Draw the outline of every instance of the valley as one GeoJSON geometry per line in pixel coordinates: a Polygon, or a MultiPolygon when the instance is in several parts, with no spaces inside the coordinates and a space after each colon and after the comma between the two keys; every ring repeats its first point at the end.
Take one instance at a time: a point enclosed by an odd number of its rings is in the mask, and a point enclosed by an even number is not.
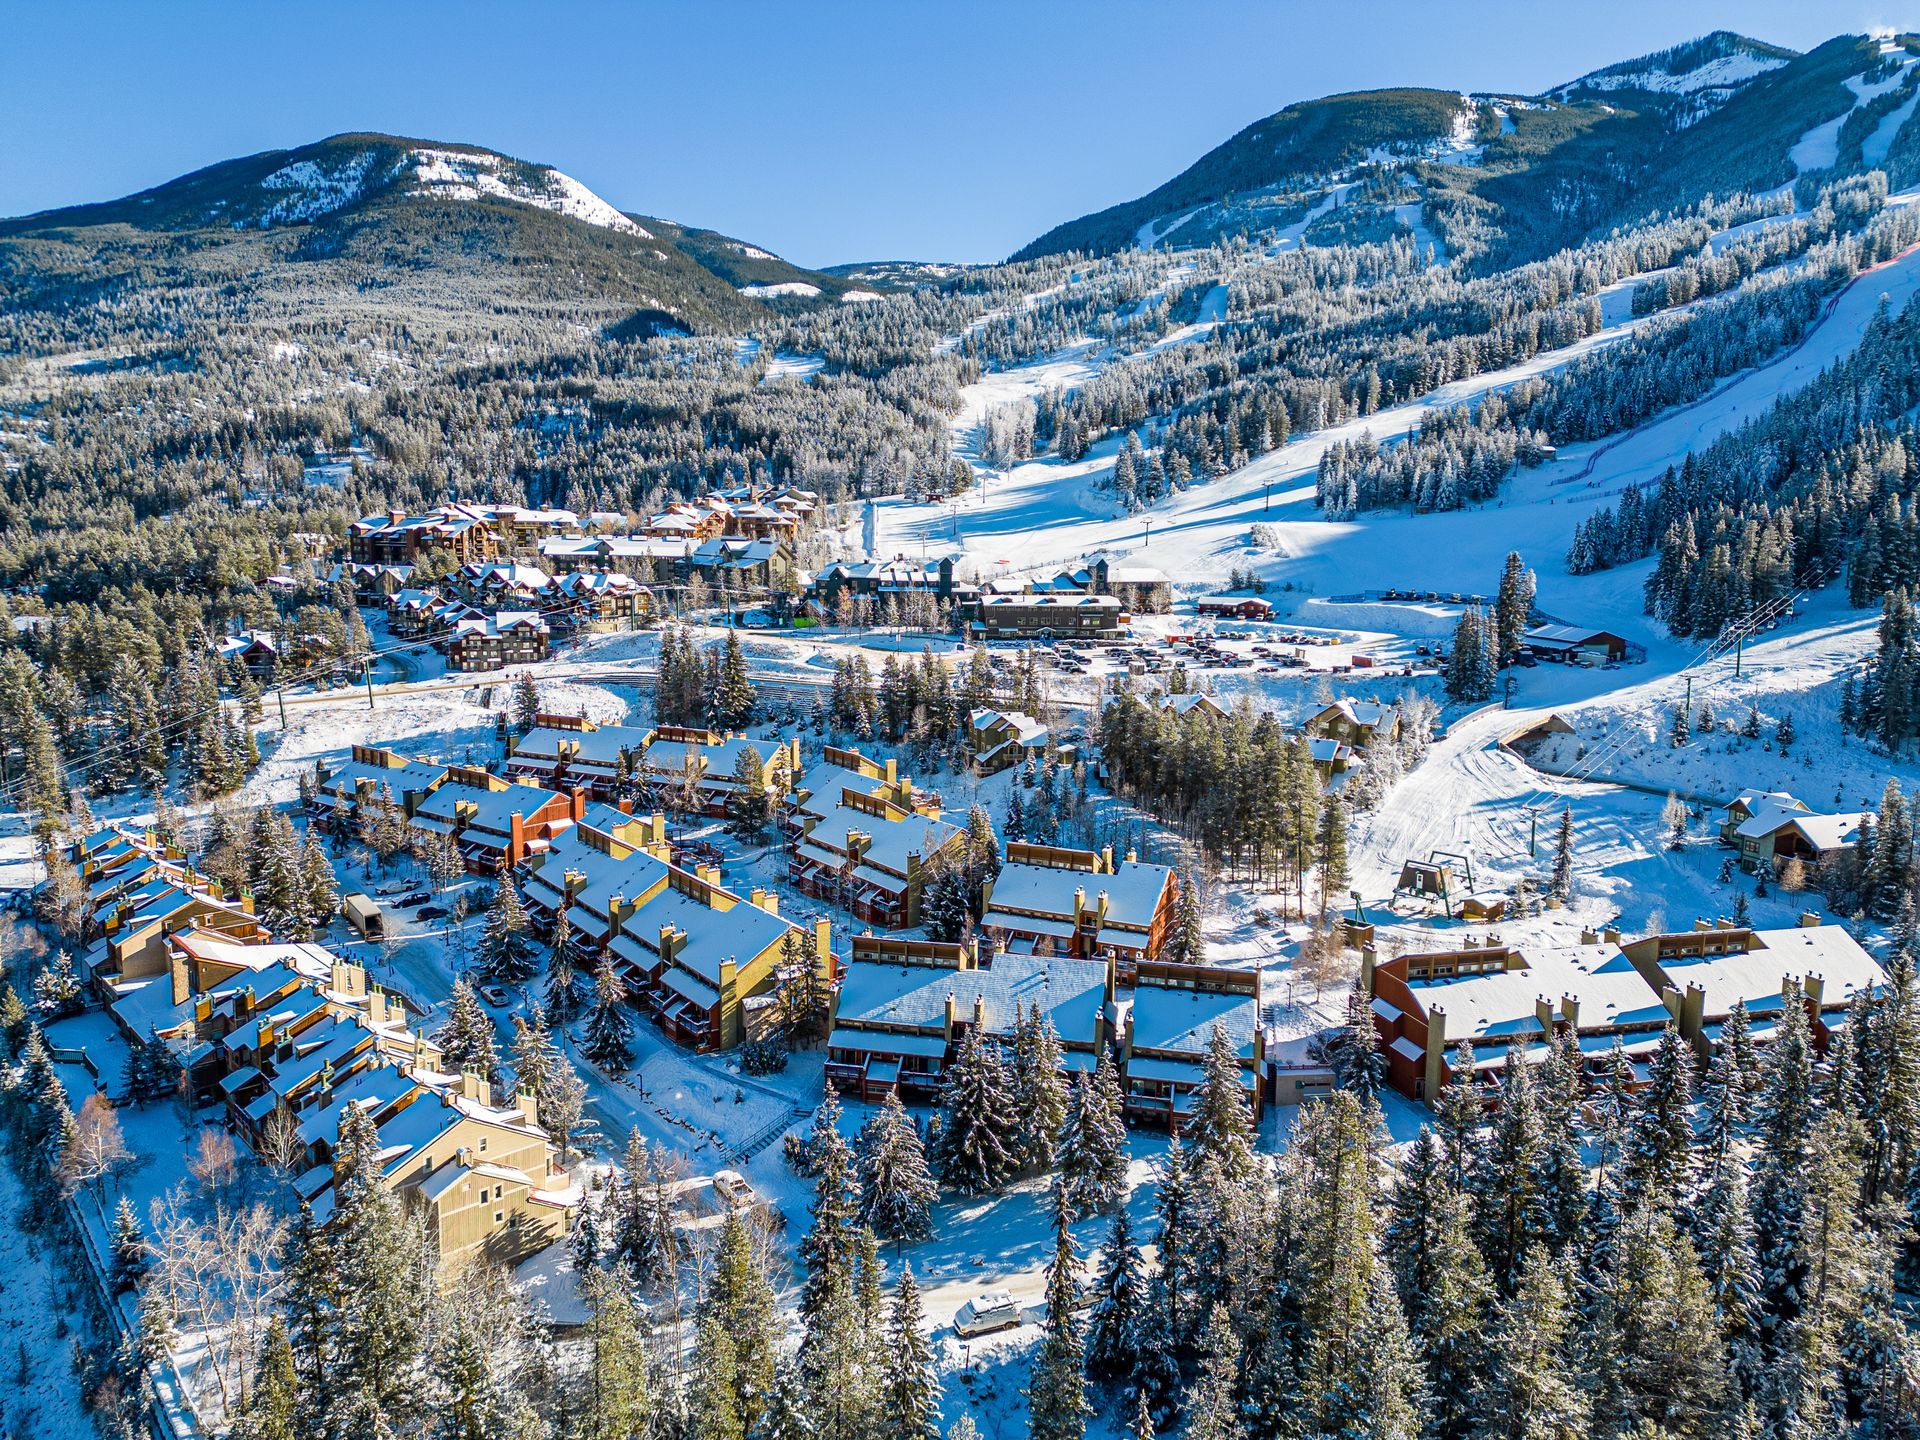
{"type": "Polygon", "coordinates": [[[1804,52],[1721,29],[1527,93],[1399,86],[1292,101],[1137,198],[1059,222],[1000,263],[854,262],[817,268],[484,146],[355,130],[213,164],[133,195],[0,220],[0,1108],[8,1143],[0,1201],[26,1303],[0,1306],[0,1428],[23,1435],[450,1440],[966,1440],[1909,1436],[1918,1425],[1920,756],[1920,36],[1842,33],[1804,52]]]}

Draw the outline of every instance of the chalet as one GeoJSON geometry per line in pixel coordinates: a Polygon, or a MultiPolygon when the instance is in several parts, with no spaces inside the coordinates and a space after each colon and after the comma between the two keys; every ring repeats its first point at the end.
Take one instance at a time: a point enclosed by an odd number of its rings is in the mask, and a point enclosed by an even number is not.
{"type": "Polygon", "coordinates": [[[665,796],[669,808],[721,818],[731,813],[739,787],[743,755],[749,756],[768,795],[776,801],[787,792],[798,761],[798,741],[780,742],[687,727],[661,726],[651,733],[638,757],[641,777],[665,796]]]}
{"type": "Polygon", "coordinates": [[[1230,718],[1230,711],[1213,696],[1202,692],[1189,691],[1162,695],[1161,709],[1183,719],[1191,715],[1198,715],[1215,720],[1225,720],[1230,718]]]}
{"type": "Polygon", "coordinates": [[[1724,922],[1697,921],[1692,930],[1652,935],[1628,942],[1623,950],[1648,985],[1658,991],[1687,1037],[1705,1058],[1716,1043],[1737,1001],[1747,1010],[1750,1034],[1763,1042],[1777,1025],[1788,980],[1800,988],[1820,1047],[1842,1026],[1856,994],[1880,994],[1888,981],[1880,964],[1841,927],[1822,925],[1816,915],[1806,914],[1796,927],[1762,930],[1724,922]]]}
{"type": "Polygon", "coordinates": [[[874,760],[856,749],[826,746],[818,758],[794,774],[783,819],[786,830],[798,830],[797,818],[803,813],[819,814],[845,790],[850,788],[921,815],[938,819],[942,811],[938,795],[917,789],[910,777],[901,774],[894,759],[874,760]]]}
{"type": "Polygon", "coordinates": [[[1829,857],[1856,852],[1862,827],[1870,818],[1863,813],[1819,814],[1788,792],[1744,791],[1729,805],[1720,827],[1720,839],[1738,851],[1741,868],[1750,872],[1764,865],[1771,868],[1796,857],[1811,865],[1829,857]]]}
{"type": "Polygon", "coordinates": [[[400,807],[402,813],[411,815],[421,799],[435,790],[448,779],[447,767],[426,761],[408,759],[386,748],[355,744],[346,763],[336,765],[324,760],[317,762],[312,782],[307,791],[306,809],[312,823],[331,834],[352,834],[365,806],[383,798],[400,807]]]}
{"type": "Polygon", "coordinates": [[[1631,1059],[1643,1061],[1657,1045],[1671,1013],[1620,945],[1616,932],[1580,931],[1576,939],[1557,926],[1514,946],[1490,938],[1449,950],[1382,957],[1363,950],[1362,979],[1372,999],[1373,1019],[1386,1060],[1389,1083],[1407,1097],[1433,1104],[1452,1073],[1456,1048],[1464,1043],[1470,1050],[1476,1075],[1497,1071],[1515,1046],[1529,1062],[1542,1058],[1549,1035],[1558,1028],[1576,1032],[1584,1052],[1601,1057],[1618,1041],[1631,1059]]]}
{"type": "Polygon", "coordinates": [[[678,502],[649,517],[638,528],[638,534],[645,538],[696,544],[721,535],[726,529],[727,511],[723,508],[691,502],[678,502]]]}
{"type": "Polygon", "coordinates": [[[1112,595],[1077,593],[986,594],[977,599],[969,629],[975,637],[987,641],[1011,638],[1110,638],[1125,632],[1130,618],[1121,601],[1112,595]]]}
{"type": "Polygon", "coordinates": [[[788,880],[808,895],[847,907],[859,921],[884,929],[901,929],[921,924],[921,897],[929,876],[950,860],[958,864],[967,837],[961,828],[856,784],[842,788],[837,797],[815,791],[793,811],[794,827],[788,846],[788,880]]]}
{"type": "Polygon", "coordinates": [[[576,628],[592,632],[631,628],[654,615],[653,592],[628,575],[602,570],[581,570],[550,579],[541,599],[545,608],[562,612],[576,628]]]}
{"type": "Polygon", "coordinates": [[[685,563],[689,570],[700,575],[710,584],[724,588],[757,590],[769,588],[780,574],[793,568],[791,548],[783,538],[748,539],[744,537],[718,536],[701,542],[687,557],[685,563]]]}
{"type": "Polygon", "coordinates": [[[1005,861],[997,877],[983,886],[981,929],[998,951],[1047,957],[1116,958],[1124,969],[1140,961],[1157,960],[1167,939],[1179,885],[1170,867],[1139,862],[1131,853],[1116,867],[1110,850],[1092,852],[1008,841],[1005,861]]]}
{"type": "Polygon", "coordinates": [[[451,1078],[378,1064],[352,1073],[320,1094],[300,1125],[298,1136],[312,1165],[295,1182],[296,1190],[323,1227],[333,1218],[335,1181],[346,1158],[338,1153],[340,1120],[349,1104],[370,1114],[377,1128],[383,1178],[390,1187],[415,1198],[424,1212],[441,1266],[452,1267],[471,1257],[506,1264],[542,1250],[565,1235],[582,1193],[562,1168],[532,1096],[497,1105],[487,1080],[471,1074],[451,1078]]]}
{"type": "Polygon", "coordinates": [[[534,509],[509,505],[487,507],[507,549],[531,548],[547,537],[577,532],[581,524],[581,518],[574,511],[552,507],[534,509]]]}
{"type": "Polygon", "coordinates": [[[407,564],[372,564],[341,562],[333,565],[322,577],[328,585],[348,584],[362,603],[385,604],[397,593],[407,588],[415,567],[407,564]]]}
{"type": "Polygon", "coordinates": [[[1208,596],[1197,600],[1197,613],[1204,618],[1209,616],[1252,621],[1264,621],[1272,618],[1274,608],[1271,602],[1258,597],[1226,596],[1208,596]]]}
{"type": "Polygon", "coordinates": [[[1262,1106],[1261,1071],[1265,1061],[1264,1037],[1260,1023],[1262,988],[1260,971],[1142,961],[1134,965],[1132,989],[1121,994],[1124,1021],[1121,1067],[1127,1116],[1177,1129],[1191,1114],[1195,1099],[1205,1080],[1205,1057],[1215,1031],[1224,1035],[1240,1063],[1245,1097],[1257,1122],[1262,1106]]]}
{"type": "Polygon", "coordinates": [[[452,839],[470,873],[492,876],[511,869],[548,846],[583,815],[587,797],[583,790],[570,795],[552,792],[532,785],[513,783],[467,767],[449,767],[446,781],[419,799],[408,816],[407,824],[416,834],[452,839]]]}
{"type": "Polygon", "coordinates": [[[980,775],[990,775],[1024,762],[1027,758],[1044,756],[1051,742],[1050,730],[1034,718],[1021,712],[977,708],[968,715],[968,744],[973,768],[980,775]]]}
{"type": "Polygon", "coordinates": [[[634,536],[603,535],[587,537],[561,537],[542,541],[539,551],[543,567],[557,574],[590,571],[623,574],[649,581],[670,580],[684,569],[692,546],[690,542],[634,536]]]}
{"type": "Polygon", "coordinates": [[[486,616],[483,611],[463,601],[445,599],[437,591],[410,588],[396,593],[388,603],[389,627],[395,636],[416,637],[440,637],[450,634],[455,627],[466,622],[485,622],[486,616]]]}
{"type": "Polygon", "coordinates": [[[218,883],[196,874],[190,867],[164,861],[112,877],[105,877],[90,898],[88,933],[93,938],[82,958],[81,973],[109,1005],[119,999],[128,983],[165,975],[168,971],[169,936],[190,927],[223,933],[247,943],[267,939],[267,933],[256,918],[250,893],[228,898],[218,883]]]}
{"type": "Polygon", "coordinates": [[[1352,761],[1353,747],[1341,740],[1322,735],[1307,737],[1312,761],[1324,781],[1330,781],[1349,770],[1352,761]]]}
{"type": "Polygon", "coordinates": [[[463,566],[448,577],[446,584],[458,597],[488,610],[535,607],[543,603],[551,577],[539,567],[515,562],[485,562],[463,566]]]}
{"type": "Polygon", "coordinates": [[[1054,589],[1070,588],[1086,593],[1116,596],[1128,611],[1134,613],[1163,613],[1170,608],[1172,593],[1171,577],[1155,567],[1129,563],[1106,556],[1096,556],[1073,571],[1063,572],[1055,578],[1054,589]]]}
{"type": "Polygon", "coordinates": [[[502,552],[501,528],[493,513],[482,507],[453,503],[414,517],[398,510],[357,520],[348,529],[350,560],[359,564],[415,565],[423,555],[433,552],[444,556],[451,567],[494,559],[502,552]]]}
{"type": "Polygon", "coordinates": [[[216,655],[223,662],[240,665],[255,681],[266,682],[273,680],[281,661],[281,641],[270,632],[259,630],[249,630],[220,640],[215,647],[216,655]]]}
{"type": "Polygon", "coordinates": [[[1361,752],[1382,739],[1390,743],[1398,740],[1400,729],[1400,717],[1397,707],[1375,702],[1343,698],[1323,708],[1308,719],[1302,727],[1308,735],[1336,739],[1361,752]]]}
{"type": "Polygon", "coordinates": [[[948,556],[932,561],[911,561],[899,556],[887,561],[835,561],[822,569],[813,577],[812,596],[828,611],[836,607],[845,595],[867,596],[880,600],[927,592],[942,605],[975,599],[980,593],[978,587],[956,579],[955,559],[948,556]]]}
{"type": "Polygon", "coordinates": [[[1622,637],[1607,631],[1562,624],[1548,624],[1533,627],[1525,632],[1521,643],[1524,652],[1537,658],[1573,663],[1590,664],[1624,660],[1628,654],[1629,642],[1622,637]]]}
{"type": "Polygon", "coordinates": [[[1024,1010],[1037,1006],[1060,1036],[1065,1070],[1092,1070],[1113,1042],[1113,967],[1106,961],[1003,953],[984,964],[971,945],[866,935],[853,938],[851,959],[834,1000],[826,1072],[829,1082],[871,1100],[897,1088],[903,1099],[937,1101],[944,1071],[969,1028],[1006,1043],[1024,1010]]]}
{"type": "Polygon", "coordinates": [[[454,623],[445,641],[448,670],[464,672],[482,672],[544,661],[550,653],[551,631],[546,620],[535,611],[511,612],[502,610],[495,615],[460,619],[454,623]]]}

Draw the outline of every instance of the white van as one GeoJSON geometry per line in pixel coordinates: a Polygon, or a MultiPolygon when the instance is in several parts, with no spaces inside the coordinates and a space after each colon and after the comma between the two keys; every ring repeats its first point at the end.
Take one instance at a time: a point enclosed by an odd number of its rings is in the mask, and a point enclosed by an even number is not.
{"type": "Polygon", "coordinates": [[[964,1304],[957,1312],[954,1323],[956,1333],[963,1337],[972,1337],[1018,1326],[1023,1323],[1021,1311],[1009,1293],[1001,1291],[983,1293],[964,1304]]]}

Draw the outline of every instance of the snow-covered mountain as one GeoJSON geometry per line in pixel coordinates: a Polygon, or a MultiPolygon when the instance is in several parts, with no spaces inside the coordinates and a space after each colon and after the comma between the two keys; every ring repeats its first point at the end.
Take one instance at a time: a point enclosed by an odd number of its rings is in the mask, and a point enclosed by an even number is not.
{"type": "MultiPolygon", "coordinates": [[[[118,245],[129,228],[163,247],[174,235],[224,232],[230,241],[250,236],[263,262],[337,260],[386,266],[402,255],[410,268],[430,270],[483,290],[495,280],[516,287],[557,272],[588,298],[633,305],[644,319],[639,329],[745,325],[767,312],[838,301],[856,288],[852,281],[798,267],[748,241],[662,219],[628,214],[577,179],[550,165],[529,162],[476,146],[371,133],[353,133],[218,163],[122,199],[0,221],[0,238],[45,236],[118,245]]],[[[322,280],[307,264],[303,283],[322,280]]]]}
{"type": "Polygon", "coordinates": [[[495,201],[528,206],[638,238],[650,238],[647,230],[578,180],[550,166],[518,160],[480,147],[413,140],[377,134],[346,134],[292,150],[268,152],[218,164],[119,201],[28,218],[78,224],[117,220],[147,228],[217,226],[266,228],[310,223],[374,201],[419,197],[459,202],[495,201]]]}
{"type": "Polygon", "coordinates": [[[1844,35],[1804,54],[1722,30],[1658,53],[1608,64],[1538,95],[1395,88],[1338,95],[1297,103],[1250,125],[1147,194],[1057,226],[1018,252],[1017,259],[1076,251],[1092,254],[1243,236],[1282,245],[1425,236],[1417,213],[1436,202],[1454,216],[1473,214],[1507,235],[1523,235],[1535,255],[1578,240],[1588,230],[1697,193],[1777,186],[1797,173],[1786,152],[1807,129],[1847,112],[1861,93],[1852,85],[1887,67],[1873,40],[1844,35]]]}

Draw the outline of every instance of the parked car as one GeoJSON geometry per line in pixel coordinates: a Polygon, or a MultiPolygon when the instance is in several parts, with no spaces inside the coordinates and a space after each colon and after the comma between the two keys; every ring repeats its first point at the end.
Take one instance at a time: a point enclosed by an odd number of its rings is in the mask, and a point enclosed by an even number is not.
{"type": "Polygon", "coordinates": [[[418,917],[422,920],[437,920],[445,917],[448,913],[446,909],[439,906],[429,905],[419,910],[418,917]]]}
{"type": "Polygon", "coordinates": [[[477,992],[481,998],[489,1004],[497,1008],[504,1008],[510,1004],[510,997],[504,988],[496,984],[488,984],[479,986],[477,992]]]}
{"type": "Polygon", "coordinates": [[[428,905],[432,898],[431,893],[427,891],[415,891],[401,897],[397,903],[403,907],[410,908],[428,905]]]}
{"type": "Polygon", "coordinates": [[[965,1338],[1017,1327],[1023,1323],[1021,1308],[1006,1291],[992,1291],[980,1295],[962,1305],[956,1314],[954,1324],[956,1333],[965,1338]]]}

